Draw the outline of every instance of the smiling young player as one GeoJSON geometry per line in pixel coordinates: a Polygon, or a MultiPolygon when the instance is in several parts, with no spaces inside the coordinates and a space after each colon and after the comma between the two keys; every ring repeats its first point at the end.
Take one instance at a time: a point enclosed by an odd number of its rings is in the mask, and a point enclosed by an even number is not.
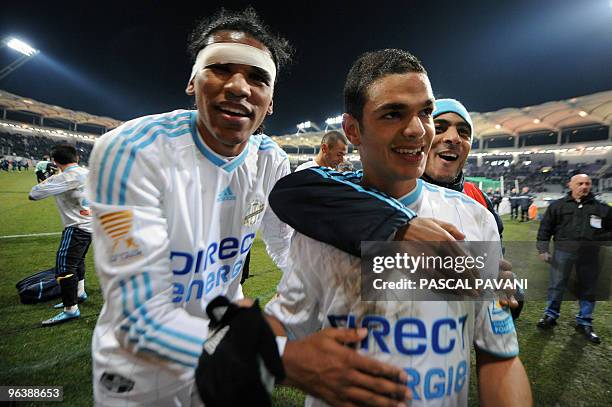
{"type": "MultiPolygon", "coordinates": [[[[403,368],[407,372],[413,406],[467,406],[471,347],[476,349],[480,396],[483,405],[531,405],[531,393],[524,369],[518,357],[518,342],[510,314],[493,301],[393,301],[370,303],[361,301],[361,259],[298,232],[293,237],[287,269],[279,285],[277,296],[266,306],[266,311],[280,322],[289,335],[299,339],[323,327],[332,326],[364,327],[370,330],[368,338],[360,343],[359,351],[403,368]]],[[[363,177],[317,168],[307,170],[358,191],[388,202],[388,206],[401,205],[396,211],[406,211],[456,224],[468,241],[499,242],[500,238],[492,214],[474,200],[459,192],[433,185],[420,179],[434,138],[434,99],[428,77],[423,67],[415,57],[405,51],[390,49],[363,54],[348,73],[345,86],[345,111],[343,127],[348,138],[359,150],[363,166],[363,177]]],[[[300,172],[280,180],[275,188],[287,192],[293,178],[301,178],[300,172]]],[[[350,229],[364,220],[355,217],[344,229],[350,229]]],[[[449,157],[455,153],[447,148],[435,151],[449,157]]],[[[307,405],[326,405],[320,400],[309,398],[307,405]]],[[[277,207],[271,198],[273,210],[277,207]]]]}

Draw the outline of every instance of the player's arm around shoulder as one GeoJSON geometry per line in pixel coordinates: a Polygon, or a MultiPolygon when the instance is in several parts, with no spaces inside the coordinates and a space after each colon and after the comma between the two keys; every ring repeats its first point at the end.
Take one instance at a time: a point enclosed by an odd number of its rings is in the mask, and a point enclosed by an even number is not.
{"type": "Polygon", "coordinates": [[[476,357],[479,391],[479,397],[480,405],[484,407],[491,406],[499,407],[512,406],[531,407],[533,403],[532,395],[530,385],[523,364],[518,356],[507,358],[501,358],[476,348],[476,357]]]}

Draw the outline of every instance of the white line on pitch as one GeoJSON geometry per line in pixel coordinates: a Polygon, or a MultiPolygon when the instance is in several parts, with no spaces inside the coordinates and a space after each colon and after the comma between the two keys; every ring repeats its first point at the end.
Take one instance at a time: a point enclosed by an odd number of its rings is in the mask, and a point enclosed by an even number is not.
{"type": "Polygon", "coordinates": [[[47,233],[38,233],[30,234],[14,235],[0,236],[0,239],[21,238],[24,237],[33,237],[46,236],[61,235],[62,232],[51,232],[47,233]]]}

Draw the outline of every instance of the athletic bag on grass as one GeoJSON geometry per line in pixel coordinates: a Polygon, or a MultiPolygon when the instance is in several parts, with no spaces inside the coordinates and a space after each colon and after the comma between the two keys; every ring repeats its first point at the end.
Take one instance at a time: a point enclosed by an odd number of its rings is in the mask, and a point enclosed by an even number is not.
{"type": "Polygon", "coordinates": [[[26,304],[34,304],[44,302],[61,297],[61,289],[55,278],[55,269],[51,268],[40,272],[26,278],[20,281],[16,284],[21,303],[26,304]]]}

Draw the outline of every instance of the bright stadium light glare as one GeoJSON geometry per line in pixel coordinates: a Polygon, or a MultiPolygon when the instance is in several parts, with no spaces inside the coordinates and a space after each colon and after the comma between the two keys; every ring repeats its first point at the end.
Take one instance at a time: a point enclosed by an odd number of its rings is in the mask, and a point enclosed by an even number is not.
{"type": "Polygon", "coordinates": [[[339,116],[331,117],[327,118],[325,122],[328,125],[342,124],[342,117],[341,115],[337,115],[339,116]]]}
{"type": "Polygon", "coordinates": [[[578,114],[580,115],[578,116],[585,117],[589,114],[585,111],[581,111],[578,114]]]}
{"type": "Polygon", "coordinates": [[[304,130],[312,127],[312,125],[311,121],[307,121],[297,124],[297,126],[298,130],[304,130]]]}
{"type": "Polygon", "coordinates": [[[497,129],[501,129],[501,125],[500,124],[496,124],[495,127],[497,129]]]}
{"type": "Polygon", "coordinates": [[[35,55],[39,53],[39,51],[35,49],[28,44],[16,38],[11,37],[6,40],[6,45],[11,48],[17,51],[26,56],[30,57],[35,55]]]}
{"type": "Polygon", "coordinates": [[[541,120],[536,118],[536,119],[533,120],[534,125],[535,124],[539,124],[541,121],[541,120]]]}

